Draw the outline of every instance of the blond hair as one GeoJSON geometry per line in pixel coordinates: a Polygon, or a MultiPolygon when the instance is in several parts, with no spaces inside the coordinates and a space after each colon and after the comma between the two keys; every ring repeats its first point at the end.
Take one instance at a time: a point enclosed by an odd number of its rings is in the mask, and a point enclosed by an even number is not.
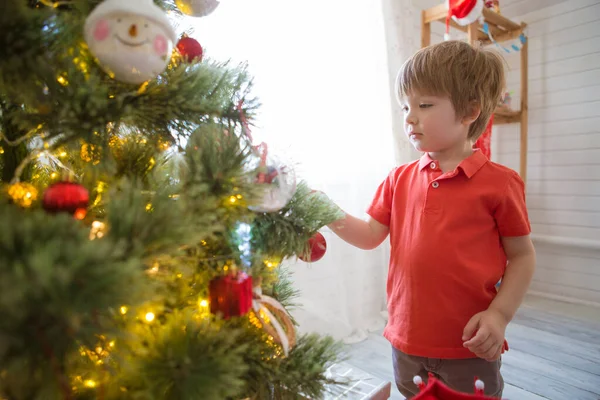
{"type": "Polygon", "coordinates": [[[470,125],[468,138],[474,141],[483,133],[491,116],[499,102],[504,91],[505,79],[502,57],[495,52],[479,48],[475,48],[465,42],[457,41],[446,41],[441,43],[429,46],[420,50],[407,60],[400,69],[396,82],[396,92],[399,99],[405,98],[407,94],[416,92],[427,95],[438,95],[449,96],[458,118],[468,115],[474,104],[480,108],[480,116],[470,125]]]}

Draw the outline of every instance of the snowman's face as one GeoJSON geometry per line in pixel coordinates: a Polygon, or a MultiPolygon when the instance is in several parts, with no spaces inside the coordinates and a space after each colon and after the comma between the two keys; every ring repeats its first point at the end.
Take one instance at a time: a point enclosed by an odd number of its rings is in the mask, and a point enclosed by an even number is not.
{"type": "Polygon", "coordinates": [[[103,68],[114,75],[119,80],[130,83],[140,83],[156,77],[165,69],[169,61],[173,47],[173,43],[164,27],[154,21],[141,16],[128,13],[114,13],[108,16],[97,20],[87,28],[86,37],[89,48],[98,59],[103,68]]]}

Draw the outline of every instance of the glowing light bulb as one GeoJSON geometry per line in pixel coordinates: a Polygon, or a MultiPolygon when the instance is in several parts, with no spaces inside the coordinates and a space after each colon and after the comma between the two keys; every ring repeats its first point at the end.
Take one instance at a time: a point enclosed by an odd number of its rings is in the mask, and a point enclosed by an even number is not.
{"type": "Polygon", "coordinates": [[[145,316],[146,321],[151,322],[155,319],[155,314],[151,312],[148,312],[145,316]]]}

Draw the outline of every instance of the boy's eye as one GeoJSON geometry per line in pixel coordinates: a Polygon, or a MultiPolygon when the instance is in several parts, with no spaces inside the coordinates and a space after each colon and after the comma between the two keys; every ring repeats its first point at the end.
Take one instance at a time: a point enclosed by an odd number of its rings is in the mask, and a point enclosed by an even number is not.
{"type": "Polygon", "coordinates": [[[402,111],[407,112],[408,112],[408,106],[404,105],[401,107],[402,111]]]}
{"type": "Polygon", "coordinates": [[[420,104],[419,107],[422,108],[428,108],[432,106],[432,104],[420,104]]]}

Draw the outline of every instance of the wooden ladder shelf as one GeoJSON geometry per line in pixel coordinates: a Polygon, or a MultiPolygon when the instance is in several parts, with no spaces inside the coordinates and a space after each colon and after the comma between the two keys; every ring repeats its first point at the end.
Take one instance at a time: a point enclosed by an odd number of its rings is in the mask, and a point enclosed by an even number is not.
{"type": "MultiPolygon", "coordinates": [[[[519,170],[521,178],[525,181],[527,170],[528,116],[528,46],[527,39],[520,50],[521,75],[520,100],[520,110],[509,110],[504,107],[498,107],[494,114],[494,124],[520,123],[520,165],[519,170]]],[[[502,42],[517,39],[524,31],[526,24],[519,24],[489,9],[484,7],[483,12],[484,21],[488,24],[490,33],[496,42],[502,42]]],[[[448,10],[445,3],[422,11],[421,38],[421,47],[429,46],[431,42],[431,23],[437,21],[445,23],[448,10]]],[[[450,20],[450,26],[467,34],[468,41],[472,46],[492,44],[481,23],[477,21],[467,26],[458,25],[454,20],[450,20]]]]}

